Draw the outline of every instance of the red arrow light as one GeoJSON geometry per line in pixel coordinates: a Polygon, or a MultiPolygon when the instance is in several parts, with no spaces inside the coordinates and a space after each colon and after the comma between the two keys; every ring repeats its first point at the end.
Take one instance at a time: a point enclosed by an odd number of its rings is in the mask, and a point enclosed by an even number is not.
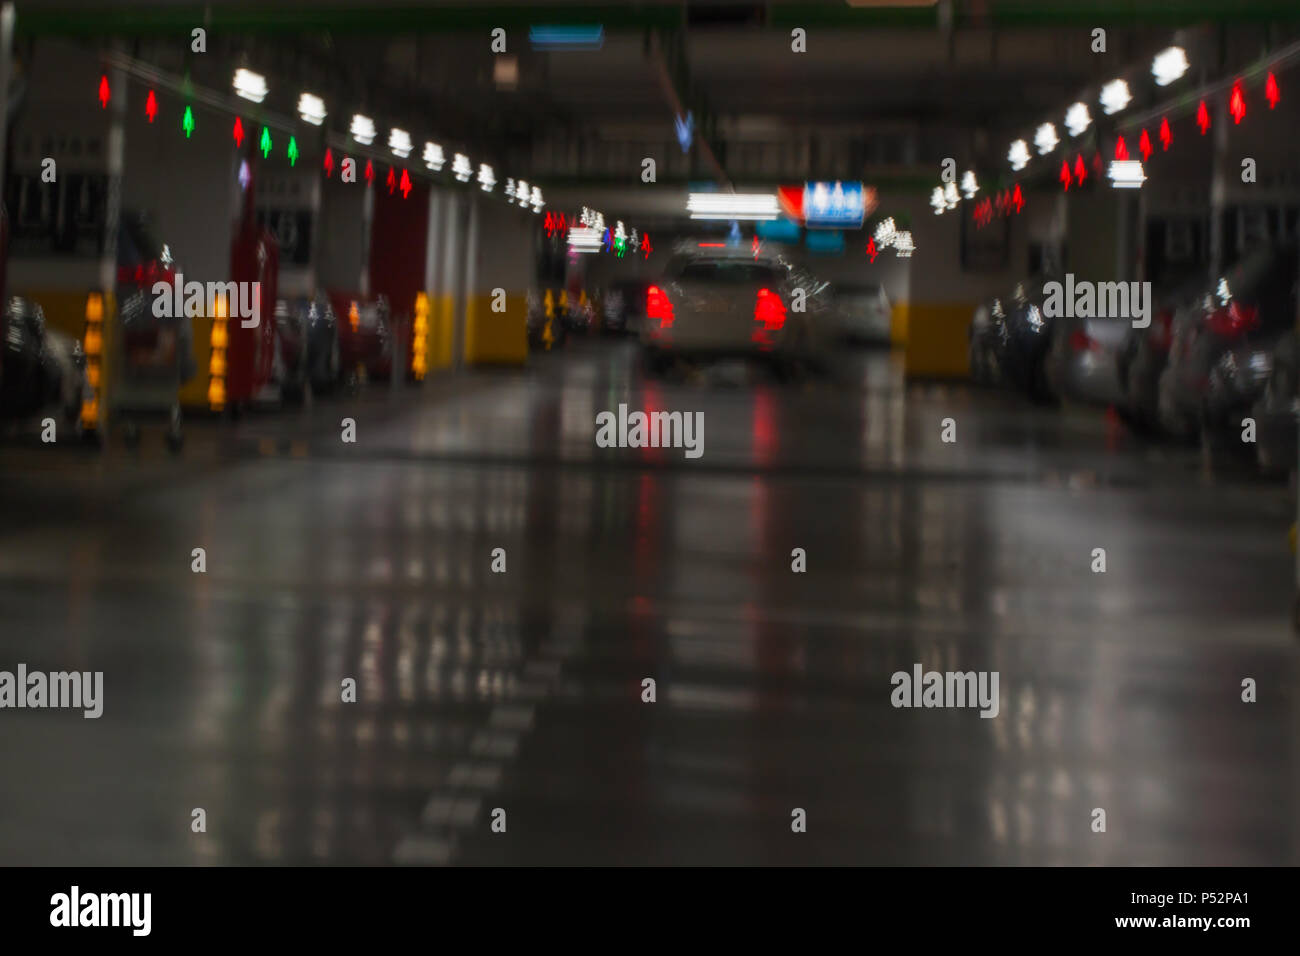
{"type": "Polygon", "coordinates": [[[1145,127],[1141,133],[1139,141],[1139,149],[1142,154],[1144,163],[1148,159],[1153,150],[1151,140],[1145,127]]]}
{"type": "Polygon", "coordinates": [[[869,237],[865,250],[871,262],[873,262],[873,264],[878,252],[876,245],[874,241],[874,237],[869,237]]]}
{"type": "Polygon", "coordinates": [[[1017,183],[1014,188],[1011,200],[1015,207],[1017,214],[1019,214],[1023,207],[1024,201],[1020,185],[1017,183]]]}
{"type": "Polygon", "coordinates": [[[1124,139],[1121,135],[1117,140],[1115,152],[1115,159],[1118,161],[1125,161],[1129,159],[1129,153],[1124,139]]]}
{"type": "Polygon", "coordinates": [[[1273,109],[1280,98],[1280,91],[1274,73],[1270,72],[1267,77],[1265,88],[1265,97],[1269,104],[1270,111],[1273,109]]]}
{"type": "Polygon", "coordinates": [[[242,146],[242,141],[245,135],[241,119],[237,116],[234,123],[232,135],[237,147],[242,146]]]}
{"type": "Polygon", "coordinates": [[[397,183],[394,168],[390,167],[387,177],[386,183],[391,195],[395,191],[397,183]]]}
{"type": "Polygon", "coordinates": [[[1081,153],[1076,156],[1076,161],[1074,167],[1074,174],[1078,185],[1082,185],[1086,178],[1086,167],[1082,159],[1081,153]]]}
{"type": "Polygon", "coordinates": [[[1201,134],[1204,136],[1211,124],[1211,121],[1205,101],[1202,99],[1199,104],[1196,116],[1196,121],[1201,130],[1201,134]]]}
{"type": "Polygon", "coordinates": [[[110,98],[110,94],[108,81],[105,74],[101,79],[98,90],[98,97],[101,103],[102,108],[106,108],[108,102],[110,98]]]}
{"type": "Polygon", "coordinates": [[[364,172],[364,175],[367,182],[372,182],[374,177],[373,162],[368,158],[364,172]]]}
{"type": "Polygon", "coordinates": [[[150,89],[148,93],[145,106],[145,109],[148,120],[151,125],[157,113],[157,104],[154,90],[150,89]]]}
{"type": "Polygon", "coordinates": [[[1239,125],[1246,112],[1246,106],[1244,100],[1244,95],[1242,89],[1241,82],[1238,78],[1234,83],[1229,100],[1229,111],[1234,118],[1234,123],[1239,125]]]}
{"type": "Polygon", "coordinates": [[[413,186],[407,170],[403,169],[399,185],[404,199],[408,198],[413,186]]]}
{"type": "Polygon", "coordinates": [[[334,160],[331,149],[327,148],[324,158],[323,163],[324,168],[327,178],[331,177],[334,164],[334,160]]]}
{"type": "Polygon", "coordinates": [[[1171,130],[1167,118],[1162,118],[1159,134],[1160,139],[1162,143],[1162,150],[1167,152],[1172,139],[1171,130]]]}

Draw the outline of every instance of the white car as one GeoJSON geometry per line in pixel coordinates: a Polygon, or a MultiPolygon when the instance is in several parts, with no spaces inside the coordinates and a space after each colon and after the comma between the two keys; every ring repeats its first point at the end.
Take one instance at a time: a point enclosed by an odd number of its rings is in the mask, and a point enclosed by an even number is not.
{"type": "Polygon", "coordinates": [[[742,246],[716,248],[703,242],[698,248],[672,257],[661,280],[648,286],[640,339],[652,370],[678,357],[703,358],[755,357],[790,363],[818,357],[826,340],[824,282],[810,289],[800,273],[778,256],[753,252],[742,246]]]}

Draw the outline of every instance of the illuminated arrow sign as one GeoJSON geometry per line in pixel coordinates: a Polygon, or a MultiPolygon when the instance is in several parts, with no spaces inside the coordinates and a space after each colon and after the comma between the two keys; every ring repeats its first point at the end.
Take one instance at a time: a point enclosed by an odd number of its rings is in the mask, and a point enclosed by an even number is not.
{"type": "Polygon", "coordinates": [[[295,138],[291,136],[287,150],[287,154],[292,168],[296,164],[296,160],[299,156],[299,152],[295,138]]]}
{"type": "Polygon", "coordinates": [[[683,153],[688,152],[693,140],[693,129],[694,125],[693,112],[688,112],[685,117],[675,116],[674,120],[676,136],[683,153]]]}
{"type": "Polygon", "coordinates": [[[157,104],[154,91],[151,89],[148,93],[145,106],[148,122],[152,124],[157,112],[157,104]]]}
{"type": "Polygon", "coordinates": [[[331,149],[327,148],[324,158],[323,165],[327,178],[331,176],[334,164],[334,160],[331,149]]]}
{"type": "Polygon", "coordinates": [[[194,131],[195,125],[193,114],[191,107],[187,104],[183,116],[182,127],[187,139],[191,137],[192,132],[194,131]]]}
{"type": "Polygon", "coordinates": [[[264,158],[268,158],[272,147],[272,141],[268,128],[264,126],[260,142],[260,148],[263,153],[264,158]]]}
{"type": "Polygon", "coordinates": [[[101,77],[101,79],[98,90],[98,97],[101,103],[101,107],[106,109],[107,104],[110,98],[110,93],[109,86],[106,75],[101,77]]]}
{"type": "Polygon", "coordinates": [[[237,116],[234,123],[232,134],[237,147],[242,146],[242,141],[244,137],[244,131],[240,117],[237,116]]]}

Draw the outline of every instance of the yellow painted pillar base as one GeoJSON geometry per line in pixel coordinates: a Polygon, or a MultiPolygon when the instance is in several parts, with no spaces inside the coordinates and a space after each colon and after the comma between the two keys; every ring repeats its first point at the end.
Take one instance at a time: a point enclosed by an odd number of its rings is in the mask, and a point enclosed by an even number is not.
{"type": "Polygon", "coordinates": [[[525,290],[508,292],[505,296],[505,310],[500,312],[493,311],[494,296],[490,293],[476,294],[467,298],[464,352],[465,364],[496,364],[525,365],[528,353],[526,320],[527,298],[525,290]]]}
{"type": "Polygon", "coordinates": [[[908,377],[937,378],[967,378],[969,374],[968,330],[976,303],[913,303],[906,305],[906,337],[905,370],[908,377]]]}

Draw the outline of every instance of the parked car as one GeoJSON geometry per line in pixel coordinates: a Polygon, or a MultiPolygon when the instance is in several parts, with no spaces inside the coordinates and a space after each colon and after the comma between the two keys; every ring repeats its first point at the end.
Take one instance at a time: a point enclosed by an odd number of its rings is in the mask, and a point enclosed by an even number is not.
{"type": "Polygon", "coordinates": [[[1051,401],[1058,397],[1052,391],[1046,365],[1051,344],[1055,320],[1047,316],[1043,310],[1045,277],[1034,277],[1018,282],[1006,299],[1004,305],[1006,309],[1005,330],[1001,337],[996,355],[998,369],[1006,382],[1023,390],[1036,401],[1051,401]]]}
{"type": "Polygon", "coordinates": [[[831,334],[829,285],[773,254],[754,255],[749,248],[700,248],[677,252],[668,263],[661,281],[648,287],[641,343],[647,366],[653,374],[680,360],[707,361],[722,358],[760,358],[786,372],[821,359],[831,334]],[[803,312],[791,308],[797,290],[803,290],[803,312]]]}
{"type": "Polygon", "coordinates": [[[386,379],[393,373],[393,339],[392,324],[388,302],[384,296],[368,299],[343,290],[329,290],[328,300],[337,318],[342,378],[358,377],[386,379]]]}
{"type": "Polygon", "coordinates": [[[1000,369],[999,356],[1004,348],[1007,331],[1004,296],[994,296],[980,303],[974,311],[968,333],[969,371],[972,382],[981,385],[997,385],[1002,383],[1003,377],[1000,369]]]}
{"type": "Polygon", "coordinates": [[[646,292],[651,282],[645,279],[630,279],[612,283],[606,291],[602,299],[602,326],[607,332],[638,334],[645,314],[646,292]]]}
{"type": "Polygon", "coordinates": [[[1297,338],[1293,330],[1285,333],[1280,337],[1274,350],[1272,371],[1262,394],[1252,407],[1251,414],[1256,424],[1256,456],[1260,470],[1268,474],[1285,474],[1297,469],[1297,435],[1300,430],[1300,351],[1297,347],[1297,338]]]}
{"type": "Polygon", "coordinates": [[[277,352],[276,356],[277,376],[284,399],[300,400],[309,384],[315,393],[324,393],[336,386],[342,374],[342,354],[339,325],[333,308],[325,296],[317,296],[277,301],[275,314],[277,352]]]}
{"type": "Polygon", "coordinates": [[[1241,422],[1262,394],[1273,372],[1273,353],[1283,335],[1294,326],[1296,311],[1297,255],[1295,242],[1262,246],[1233,266],[1200,299],[1199,304],[1176,315],[1169,359],[1159,381],[1158,409],[1161,425],[1175,435],[1200,435],[1213,451],[1240,445],[1241,422]]]}
{"type": "Polygon", "coordinates": [[[841,282],[835,286],[834,298],[845,336],[854,341],[887,346],[891,340],[891,304],[881,284],[868,282],[841,282]]]}
{"type": "Polygon", "coordinates": [[[1122,404],[1123,394],[1118,372],[1118,358],[1127,335],[1133,329],[1130,318],[1079,318],[1063,316],[1056,319],[1044,364],[1044,374],[1048,393],[1054,397],[1078,402],[1108,406],[1122,404]]]}
{"type": "Polygon", "coordinates": [[[78,341],[46,327],[44,313],[39,305],[27,299],[15,296],[5,303],[3,352],[0,358],[3,374],[0,378],[0,419],[17,422],[53,409],[59,411],[65,427],[79,432],[82,401],[89,394],[84,353],[78,341]]]}
{"type": "Polygon", "coordinates": [[[1117,371],[1123,395],[1120,410],[1130,425],[1142,431],[1159,431],[1159,381],[1166,365],[1172,344],[1176,317],[1179,313],[1195,307],[1205,284],[1204,278],[1188,276],[1168,282],[1156,290],[1151,324],[1143,328],[1130,328],[1117,357],[1117,371]]]}

